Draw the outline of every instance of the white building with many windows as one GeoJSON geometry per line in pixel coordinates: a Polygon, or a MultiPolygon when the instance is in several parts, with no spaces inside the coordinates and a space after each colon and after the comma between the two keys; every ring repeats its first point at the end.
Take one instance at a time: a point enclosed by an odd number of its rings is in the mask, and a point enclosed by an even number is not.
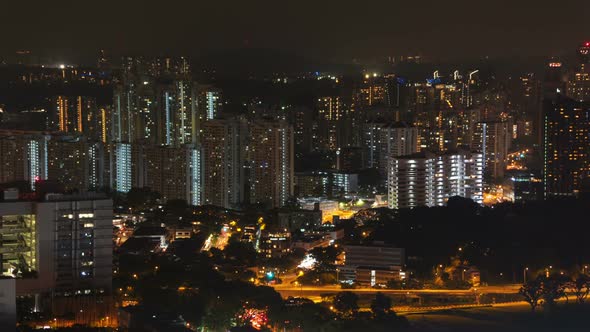
{"type": "Polygon", "coordinates": [[[443,154],[437,154],[425,152],[404,156],[391,158],[388,175],[388,206],[393,209],[410,208],[421,206],[444,206],[450,197],[459,196],[471,199],[480,204],[483,202],[483,182],[484,162],[482,154],[460,149],[456,151],[450,151],[443,154]]]}

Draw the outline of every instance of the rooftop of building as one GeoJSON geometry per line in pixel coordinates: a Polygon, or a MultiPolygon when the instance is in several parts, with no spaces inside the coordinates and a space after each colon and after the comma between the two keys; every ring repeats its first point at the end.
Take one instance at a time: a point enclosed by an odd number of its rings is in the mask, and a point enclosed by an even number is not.
{"type": "Polygon", "coordinates": [[[421,159],[432,158],[436,156],[445,156],[461,154],[480,153],[472,150],[467,147],[459,147],[455,149],[449,149],[443,152],[423,150],[419,152],[407,155],[399,156],[393,158],[397,159],[407,160],[412,159],[421,159]]]}
{"type": "Polygon", "coordinates": [[[393,245],[387,244],[381,241],[374,241],[374,242],[366,244],[348,244],[343,246],[346,248],[379,248],[398,249],[402,249],[404,248],[400,248],[393,245]]]}
{"type": "Polygon", "coordinates": [[[156,249],[159,245],[159,241],[155,239],[151,238],[143,238],[131,237],[124,242],[119,249],[120,252],[125,253],[136,253],[152,251],[156,249]]]}
{"type": "Polygon", "coordinates": [[[140,226],[133,232],[133,236],[135,237],[142,236],[162,236],[167,234],[166,228],[158,226],[140,226]]]}
{"type": "Polygon", "coordinates": [[[398,121],[396,122],[391,122],[384,125],[383,128],[409,128],[416,127],[411,123],[409,123],[405,121],[398,121]]]}
{"type": "Polygon", "coordinates": [[[389,266],[385,267],[381,266],[372,266],[365,265],[361,266],[357,266],[356,269],[359,270],[366,270],[385,271],[393,272],[402,268],[400,267],[402,266],[389,266]]]}

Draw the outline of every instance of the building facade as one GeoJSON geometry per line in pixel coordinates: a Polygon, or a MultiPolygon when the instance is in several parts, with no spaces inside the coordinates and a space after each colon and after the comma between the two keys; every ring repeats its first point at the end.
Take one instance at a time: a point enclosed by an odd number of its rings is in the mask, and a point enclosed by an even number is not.
{"type": "Polygon", "coordinates": [[[477,203],[482,204],[483,200],[483,179],[484,163],[482,154],[460,149],[456,151],[449,151],[442,154],[436,154],[428,152],[423,152],[409,156],[395,157],[391,159],[388,178],[388,204],[390,208],[396,209],[423,206],[443,206],[450,197],[459,196],[472,199],[477,203]]]}
{"type": "MultiPolygon", "coordinates": [[[[1,245],[2,276],[18,277],[16,284],[17,295],[41,295],[35,299],[52,299],[56,297],[78,295],[91,295],[110,294],[112,285],[112,225],[113,213],[112,200],[101,195],[88,193],[84,195],[47,194],[39,199],[22,199],[0,201],[0,226],[3,230],[1,245]],[[36,274],[37,278],[26,278],[32,272],[36,274]]],[[[39,302],[37,306],[43,305],[39,302]]]]}
{"type": "Polygon", "coordinates": [[[560,196],[569,196],[576,195],[582,187],[583,183],[590,175],[590,156],[588,150],[590,143],[590,104],[586,102],[580,102],[558,94],[555,99],[548,99],[544,101],[544,175],[545,197],[560,196]]]}

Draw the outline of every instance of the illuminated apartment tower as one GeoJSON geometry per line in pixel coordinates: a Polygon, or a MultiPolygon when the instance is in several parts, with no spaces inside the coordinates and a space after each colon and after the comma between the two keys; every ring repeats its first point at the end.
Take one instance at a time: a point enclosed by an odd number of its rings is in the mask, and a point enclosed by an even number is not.
{"type": "Polygon", "coordinates": [[[116,191],[125,193],[129,191],[133,186],[132,169],[133,171],[132,152],[132,145],[129,143],[115,143],[112,155],[112,163],[115,167],[112,167],[113,179],[113,186],[116,191]]]}
{"type": "Polygon", "coordinates": [[[378,167],[381,174],[386,175],[388,170],[389,160],[392,157],[414,154],[420,151],[420,134],[418,128],[407,123],[403,122],[395,122],[397,123],[388,124],[382,127],[379,133],[380,137],[379,140],[378,167]]]}
{"type": "Polygon", "coordinates": [[[342,144],[342,139],[340,135],[344,126],[343,122],[344,116],[344,107],[340,97],[323,97],[318,99],[316,104],[318,119],[318,130],[317,137],[320,139],[316,142],[321,146],[323,150],[334,151],[338,149],[342,144]]]}
{"type": "Polygon", "coordinates": [[[355,106],[360,107],[372,106],[382,104],[386,104],[388,100],[386,80],[378,74],[374,73],[366,73],[361,83],[355,91],[354,94],[354,98],[355,106]]]}
{"type": "Polygon", "coordinates": [[[365,168],[379,168],[379,161],[380,159],[379,154],[381,147],[381,132],[384,125],[383,123],[365,123],[362,127],[362,140],[365,158],[365,168]]]}
{"type": "Polygon", "coordinates": [[[96,100],[92,97],[78,96],[65,96],[61,95],[53,98],[52,103],[54,107],[51,110],[48,126],[49,129],[68,133],[83,133],[87,135],[99,135],[100,131],[102,118],[101,113],[96,104],[96,100]]]}
{"type": "Polygon", "coordinates": [[[47,179],[62,184],[66,190],[75,190],[80,191],[95,190],[104,186],[104,147],[102,143],[98,142],[90,141],[83,137],[64,137],[56,136],[47,141],[47,179]]]}
{"type": "Polygon", "coordinates": [[[49,136],[34,134],[26,134],[12,135],[8,133],[0,135],[0,183],[4,182],[25,181],[29,182],[31,190],[35,190],[37,181],[44,180],[48,178],[48,146],[49,136]]]}
{"type": "Polygon", "coordinates": [[[588,179],[590,172],[590,157],[588,150],[590,143],[590,102],[579,102],[558,94],[553,100],[544,100],[544,173],[545,197],[558,196],[568,196],[577,194],[582,186],[582,182],[588,179]]]}
{"type": "Polygon", "coordinates": [[[214,119],[220,115],[222,108],[222,93],[220,89],[210,86],[206,85],[198,86],[198,95],[197,99],[198,117],[201,122],[214,119]]]}
{"type": "Polygon", "coordinates": [[[410,155],[391,158],[388,180],[388,203],[390,208],[396,209],[423,206],[444,206],[450,197],[457,196],[469,198],[480,204],[483,200],[483,156],[479,153],[474,153],[464,150],[453,151],[442,154],[436,154],[428,152],[423,152],[410,155]]]}
{"type": "Polygon", "coordinates": [[[578,48],[579,66],[575,72],[569,77],[567,84],[567,95],[571,98],[578,101],[586,101],[590,100],[590,71],[589,64],[590,54],[590,42],[586,42],[578,48]]]}
{"type": "Polygon", "coordinates": [[[203,122],[201,144],[203,171],[203,204],[220,206],[227,208],[234,208],[245,201],[246,176],[244,167],[246,158],[247,122],[242,118],[216,119],[203,122]]]}
{"type": "Polygon", "coordinates": [[[200,151],[190,144],[180,147],[154,146],[155,145],[146,146],[141,148],[141,155],[136,163],[136,167],[143,173],[143,182],[137,187],[147,187],[161,194],[163,200],[184,200],[191,205],[201,205],[201,170],[200,151]]]}
{"type": "Polygon", "coordinates": [[[27,155],[28,147],[28,141],[24,136],[20,135],[16,136],[12,135],[0,135],[0,183],[5,183],[19,181],[25,179],[26,168],[24,167],[29,159],[27,155]]]}
{"type": "Polygon", "coordinates": [[[257,204],[265,204],[271,207],[282,207],[288,199],[293,196],[294,166],[293,133],[292,127],[283,121],[257,121],[250,124],[250,143],[248,147],[250,198],[250,203],[257,204]]]}
{"type": "Polygon", "coordinates": [[[110,183],[118,192],[127,192],[133,187],[155,186],[154,190],[160,190],[167,199],[181,198],[194,205],[200,203],[200,193],[199,176],[193,176],[200,170],[199,151],[195,146],[197,142],[198,126],[196,83],[191,80],[190,67],[187,58],[160,58],[124,57],[123,62],[121,79],[114,92],[114,105],[111,117],[111,143],[109,157],[110,165],[110,183]],[[166,156],[176,163],[162,163],[166,156]],[[164,146],[170,149],[160,149],[164,146]]]}
{"type": "Polygon", "coordinates": [[[197,141],[198,117],[197,113],[196,90],[194,83],[191,81],[185,81],[177,80],[170,84],[158,86],[158,115],[157,119],[158,137],[158,144],[162,145],[179,147],[185,144],[195,144],[197,141]]]}
{"type": "Polygon", "coordinates": [[[471,145],[471,149],[482,153],[485,161],[485,173],[490,176],[492,180],[502,180],[506,164],[506,159],[511,143],[511,127],[508,122],[494,121],[486,121],[477,123],[471,145]]]}

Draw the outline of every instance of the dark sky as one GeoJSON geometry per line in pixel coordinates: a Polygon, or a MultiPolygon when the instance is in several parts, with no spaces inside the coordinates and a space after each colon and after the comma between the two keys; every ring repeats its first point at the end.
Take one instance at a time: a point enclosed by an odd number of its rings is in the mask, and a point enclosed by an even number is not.
{"type": "Polygon", "coordinates": [[[454,58],[488,55],[551,55],[571,51],[581,40],[590,39],[590,0],[584,0],[445,0],[339,0],[276,0],[272,1],[260,0],[142,0],[52,0],[3,0],[0,17],[0,53],[8,54],[17,49],[29,49],[37,53],[54,53],[81,56],[95,53],[98,48],[105,48],[116,54],[130,54],[147,53],[196,55],[219,50],[242,48],[265,48],[283,50],[307,56],[340,59],[391,54],[408,54],[413,53],[454,58]]]}

